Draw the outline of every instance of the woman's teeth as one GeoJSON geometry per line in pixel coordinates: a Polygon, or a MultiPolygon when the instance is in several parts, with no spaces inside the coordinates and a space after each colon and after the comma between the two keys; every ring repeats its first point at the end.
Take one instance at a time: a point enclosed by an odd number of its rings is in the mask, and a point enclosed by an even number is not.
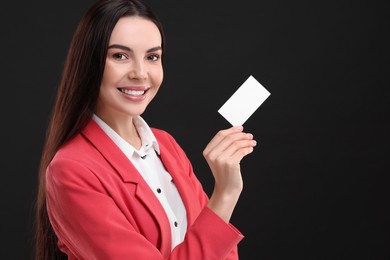
{"type": "Polygon", "coordinates": [[[128,95],[139,96],[143,95],[146,92],[142,90],[134,90],[120,89],[120,91],[128,95]]]}

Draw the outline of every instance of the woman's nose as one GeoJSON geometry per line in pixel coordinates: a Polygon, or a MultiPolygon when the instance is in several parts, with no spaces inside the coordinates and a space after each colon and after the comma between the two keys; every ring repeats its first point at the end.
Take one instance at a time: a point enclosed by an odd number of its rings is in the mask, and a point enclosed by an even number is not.
{"type": "Polygon", "coordinates": [[[146,79],[147,75],[147,69],[143,61],[143,60],[141,61],[135,61],[132,66],[129,73],[129,77],[132,79],[146,79]]]}

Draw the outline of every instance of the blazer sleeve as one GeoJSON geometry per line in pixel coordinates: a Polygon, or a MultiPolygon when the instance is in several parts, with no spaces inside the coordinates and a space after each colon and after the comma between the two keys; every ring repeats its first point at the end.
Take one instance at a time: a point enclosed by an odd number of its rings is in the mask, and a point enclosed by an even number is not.
{"type": "Polygon", "coordinates": [[[203,250],[192,252],[194,259],[219,259],[234,260],[239,258],[237,244],[243,239],[243,235],[231,224],[227,223],[206,206],[209,199],[200,182],[194,173],[192,165],[185,153],[177,142],[170,134],[165,131],[155,129],[161,135],[166,136],[162,139],[167,139],[168,141],[163,143],[169,143],[172,145],[167,149],[175,151],[175,155],[180,161],[180,165],[185,165],[188,175],[202,208],[202,210],[197,218],[187,231],[185,240],[175,248],[172,253],[173,255],[178,256],[178,259],[189,259],[182,253],[188,251],[190,246],[193,246],[193,243],[198,243],[198,247],[203,250]]]}

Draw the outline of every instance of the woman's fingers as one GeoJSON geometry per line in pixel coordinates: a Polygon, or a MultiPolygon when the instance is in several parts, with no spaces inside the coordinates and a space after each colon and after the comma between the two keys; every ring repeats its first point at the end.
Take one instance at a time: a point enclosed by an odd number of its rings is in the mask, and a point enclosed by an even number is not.
{"type": "Polygon", "coordinates": [[[243,157],[253,152],[254,147],[256,146],[257,142],[251,138],[251,139],[238,140],[238,141],[233,142],[220,154],[221,160],[229,160],[231,164],[232,163],[239,163],[243,157]]]}
{"type": "Polygon", "coordinates": [[[212,139],[206,147],[204,151],[205,152],[207,153],[213,149],[222,141],[227,137],[233,134],[240,133],[243,131],[243,127],[241,126],[235,126],[237,127],[232,127],[228,129],[220,130],[212,139]]]}
{"type": "Polygon", "coordinates": [[[219,132],[206,147],[203,153],[205,157],[212,161],[222,156],[222,160],[225,157],[229,157],[235,154],[244,154],[244,156],[252,150],[247,148],[255,147],[256,143],[253,139],[253,135],[248,133],[244,133],[239,130],[234,129],[230,128],[232,129],[223,130],[219,132]]]}
{"type": "Polygon", "coordinates": [[[256,141],[252,140],[240,140],[235,142],[234,142],[229,146],[225,149],[223,151],[219,151],[216,149],[205,155],[205,157],[209,164],[213,169],[220,169],[228,167],[228,168],[235,169],[239,168],[240,161],[247,155],[253,152],[253,150],[256,145],[256,141]]]}

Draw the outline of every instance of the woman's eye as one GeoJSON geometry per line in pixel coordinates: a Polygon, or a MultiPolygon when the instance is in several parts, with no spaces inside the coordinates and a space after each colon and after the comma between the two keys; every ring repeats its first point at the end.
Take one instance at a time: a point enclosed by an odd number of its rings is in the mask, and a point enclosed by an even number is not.
{"type": "Polygon", "coordinates": [[[148,60],[155,61],[159,60],[160,56],[155,54],[148,56],[148,60]]]}
{"type": "Polygon", "coordinates": [[[115,53],[117,54],[113,54],[113,58],[119,60],[123,60],[127,59],[126,55],[125,55],[121,53],[115,53]]]}

